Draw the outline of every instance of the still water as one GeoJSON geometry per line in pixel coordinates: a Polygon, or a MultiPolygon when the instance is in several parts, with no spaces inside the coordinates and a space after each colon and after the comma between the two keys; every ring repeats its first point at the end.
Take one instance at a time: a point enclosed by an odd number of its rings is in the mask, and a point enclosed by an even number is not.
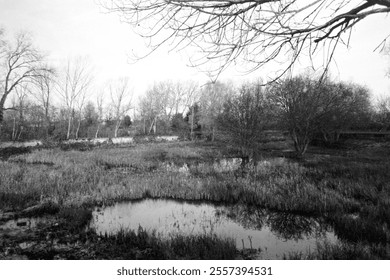
{"type": "Polygon", "coordinates": [[[163,237],[173,234],[193,235],[200,234],[216,234],[217,236],[235,238],[237,249],[261,249],[257,258],[266,259],[279,259],[291,252],[299,252],[306,253],[315,250],[318,242],[336,243],[337,239],[331,227],[316,219],[287,213],[275,212],[259,208],[252,208],[239,205],[228,206],[224,205],[216,205],[209,203],[197,203],[158,199],[146,199],[144,200],[121,203],[108,207],[95,209],[90,226],[100,234],[114,234],[122,229],[138,230],[139,226],[149,231],[155,231],[163,237]]]}

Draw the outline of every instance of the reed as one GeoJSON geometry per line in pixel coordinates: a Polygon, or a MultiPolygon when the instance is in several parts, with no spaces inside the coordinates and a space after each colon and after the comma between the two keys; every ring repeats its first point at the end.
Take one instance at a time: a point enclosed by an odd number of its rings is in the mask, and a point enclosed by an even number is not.
{"type": "MultiPolygon", "coordinates": [[[[307,161],[297,161],[267,152],[255,163],[243,168],[237,163],[222,163],[220,159],[227,154],[225,149],[218,146],[182,142],[178,143],[149,143],[126,147],[103,146],[83,151],[71,150],[63,150],[59,148],[36,150],[29,153],[11,156],[7,161],[0,161],[0,210],[19,210],[46,201],[52,202],[65,209],[73,207],[80,208],[148,197],[159,198],[171,198],[189,200],[205,200],[215,202],[248,204],[280,211],[323,217],[333,225],[338,235],[344,240],[356,242],[369,242],[384,246],[389,243],[390,197],[390,162],[385,151],[363,150],[344,156],[336,151],[326,157],[321,154],[309,154],[307,161]]],[[[170,245],[180,244],[179,239],[170,245]]]]}
{"type": "Polygon", "coordinates": [[[163,239],[154,232],[148,232],[141,227],[137,231],[129,230],[122,230],[115,234],[104,236],[96,246],[95,250],[97,254],[96,258],[101,259],[110,258],[114,255],[124,259],[204,259],[235,259],[239,253],[236,249],[234,240],[227,238],[220,238],[214,235],[209,234],[191,235],[189,236],[176,234],[163,239]]]}

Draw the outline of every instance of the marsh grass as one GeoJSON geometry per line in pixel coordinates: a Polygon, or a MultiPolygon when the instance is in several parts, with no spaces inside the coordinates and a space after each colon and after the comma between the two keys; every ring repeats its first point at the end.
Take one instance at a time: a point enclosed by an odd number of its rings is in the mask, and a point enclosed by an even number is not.
{"type": "Polygon", "coordinates": [[[80,153],[76,151],[43,150],[13,157],[7,162],[3,162],[1,167],[3,171],[0,176],[2,184],[1,194],[11,197],[17,194],[19,197],[25,195],[36,202],[37,198],[48,197],[59,203],[83,203],[87,201],[103,203],[113,200],[137,199],[144,196],[159,197],[169,197],[181,199],[206,199],[214,201],[239,202],[264,206],[278,210],[319,215],[335,212],[352,213],[366,208],[371,213],[377,211],[376,217],[389,217],[390,170],[388,165],[376,163],[334,162],[297,162],[282,158],[272,158],[264,159],[244,170],[239,168],[223,169],[213,159],[206,147],[181,144],[179,146],[166,143],[146,144],[126,149],[106,148],[80,153]]]}
{"type": "Polygon", "coordinates": [[[333,225],[339,237],[345,241],[380,243],[382,247],[389,243],[390,197],[390,163],[386,153],[381,146],[376,147],[370,146],[370,150],[344,151],[323,150],[319,153],[309,153],[306,160],[297,160],[281,157],[278,150],[276,156],[266,150],[258,160],[243,168],[236,165],[221,164],[221,160],[228,154],[222,147],[200,143],[180,142],[178,143],[151,143],[122,147],[103,146],[81,152],[76,150],[47,149],[35,150],[25,154],[11,156],[8,161],[0,161],[0,208],[18,210],[45,201],[51,201],[65,208],[110,204],[119,201],[146,198],[171,198],[187,200],[202,200],[227,203],[240,203],[269,208],[273,210],[323,217],[333,225]]]}
{"type": "Polygon", "coordinates": [[[92,217],[92,214],[90,209],[82,208],[83,207],[77,208],[73,208],[67,207],[69,208],[61,208],[59,211],[57,216],[64,221],[63,225],[65,229],[71,232],[78,232],[84,230],[88,224],[89,224],[92,217]]]}
{"type": "Polygon", "coordinates": [[[361,243],[346,243],[328,244],[330,243],[317,244],[317,250],[314,252],[291,252],[285,256],[284,254],[284,259],[296,260],[301,259],[331,260],[367,260],[390,259],[390,249],[389,245],[385,246],[376,245],[361,243]]]}
{"type": "Polygon", "coordinates": [[[121,230],[117,233],[112,235],[105,235],[98,244],[96,250],[98,253],[97,258],[105,258],[114,255],[124,259],[215,259],[233,259],[237,257],[238,253],[235,247],[235,240],[227,238],[221,238],[210,234],[208,235],[204,234],[189,236],[176,234],[163,239],[154,232],[148,232],[141,227],[137,231],[129,230],[121,230]]]}

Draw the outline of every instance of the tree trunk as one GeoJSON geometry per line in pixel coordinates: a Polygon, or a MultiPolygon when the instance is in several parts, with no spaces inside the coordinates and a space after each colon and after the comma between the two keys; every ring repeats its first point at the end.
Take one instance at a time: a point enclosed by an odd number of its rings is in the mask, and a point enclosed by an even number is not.
{"type": "Polygon", "coordinates": [[[297,155],[299,158],[303,157],[303,156],[307,150],[309,142],[310,142],[308,137],[306,136],[296,135],[298,134],[294,131],[292,131],[291,135],[294,142],[295,152],[296,150],[297,155]]]}
{"type": "Polygon", "coordinates": [[[307,141],[304,139],[299,139],[298,142],[295,143],[295,146],[298,158],[299,157],[303,157],[303,156],[307,150],[308,145],[308,141],[307,141]]]}
{"type": "Polygon", "coordinates": [[[117,120],[115,127],[114,134],[114,136],[116,139],[118,132],[121,122],[121,120],[117,120]]]}
{"type": "Polygon", "coordinates": [[[17,141],[19,141],[23,130],[23,126],[24,125],[20,126],[19,131],[18,138],[17,136],[17,141]]]}
{"type": "Polygon", "coordinates": [[[153,120],[148,133],[149,135],[153,129],[154,133],[155,135],[156,133],[156,121],[157,123],[156,116],[153,120]]]}
{"type": "Polygon", "coordinates": [[[3,117],[3,108],[1,105],[0,110],[0,143],[1,141],[2,137],[2,133],[3,117]]]}
{"type": "Polygon", "coordinates": [[[45,111],[45,118],[46,122],[45,125],[46,139],[50,138],[49,137],[49,134],[51,123],[49,115],[49,110],[48,106],[46,106],[45,111]]]}
{"type": "Polygon", "coordinates": [[[97,127],[96,133],[95,134],[95,138],[98,138],[98,134],[100,129],[100,122],[98,122],[97,127]]]}
{"type": "Polygon", "coordinates": [[[79,118],[78,123],[78,125],[76,131],[75,138],[78,139],[78,136],[81,124],[81,118],[79,118]]]}
{"type": "Polygon", "coordinates": [[[13,126],[12,134],[11,136],[11,140],[14,141],[16,140],[16,133],[17,135],[16,128],[16,117],[14,117],[13,126]]]}
{"type": "Polygon", "coordinates": [[[194,138],[194,106],[192,106],[191,121],[191,131],[190,136],[191,134],[191,139],[193,142],[194,138]]]}
{"type": "Polygon", "coordinates": [[[46,119],[45,129],[46,139],[48,139],[50,135],[50,131],[51,123],[49,118],[46,119]]]}
{"type": "Polygon", "coordinates": [[[72,121],[72,117],[70,115],[68,119],[67,135],[66,139],[68,140],[70,139],[71,125],[72,121]]]}

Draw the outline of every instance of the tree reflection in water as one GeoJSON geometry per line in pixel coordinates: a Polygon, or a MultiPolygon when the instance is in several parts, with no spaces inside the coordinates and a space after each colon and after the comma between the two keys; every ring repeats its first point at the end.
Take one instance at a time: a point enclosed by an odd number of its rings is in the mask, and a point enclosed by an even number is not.
{"type": "Polygon", "coordinates": [[[236,242],[236,247],[240,249],[261,250],[259,258],[267,259],[278,259],[291,252],[305,252],[316,249],[318,242],[328,242],[335,243],[337,239],[332,228],[320,219],[282,212],[275,212],[271,210],[243,205],[229,205],[157,199],[143,199],[145,200],[119,203],[103,209],[98,209],[94,212],[90,227],[100,234],[114,234],[125,228],[131,230],[137,230],[140,225],[145,229],[157,232],[161,238],[178,235],[209,235],[221,238],[233,238],[236,242]]]}
{"type": "Polygon", "coordinates": [[[283,212],[273,212],[266,209],[240,205],[237,205],[226,208],[229,209],[225,214],[227,217],[240,224],[246,229],[261,230],[264,226],[268,226],[270,229],[278,238],[286,240],[297,240],[312,236],[323,236],[329,228],[322,220],[311,217],[308,217],[291,213],[283,212]]]}

